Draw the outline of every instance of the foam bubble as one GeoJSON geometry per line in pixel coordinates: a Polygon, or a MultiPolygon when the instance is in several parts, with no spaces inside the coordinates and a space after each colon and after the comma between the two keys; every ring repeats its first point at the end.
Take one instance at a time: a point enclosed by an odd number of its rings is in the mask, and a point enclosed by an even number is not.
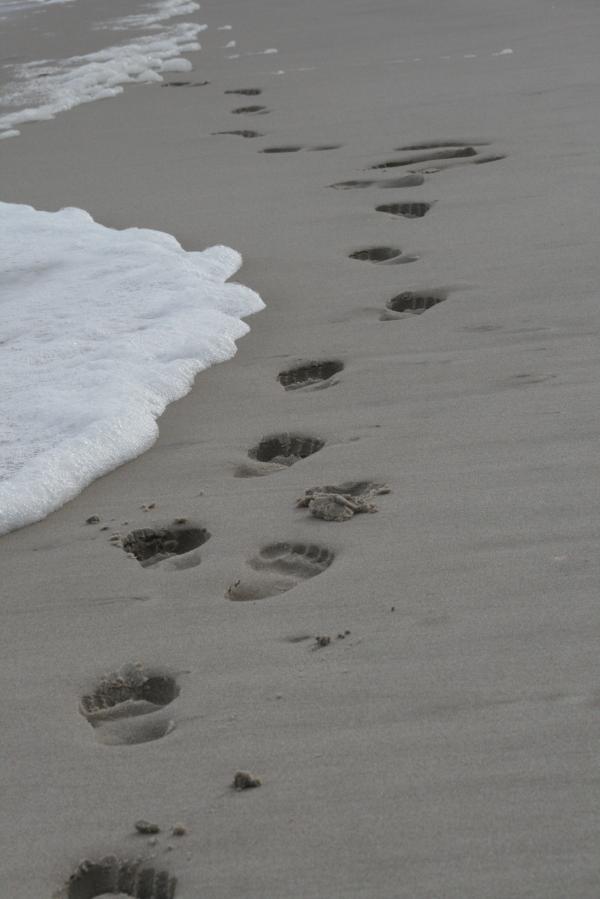
{"type": "Polygon", "coordinates": [[[150,448],[159,433],[156,421],[168,404],[188,392],[198,371],[235,355],[235,341],[249,330],[242,318],[265,307],[258,294],[237,283],[225,283],[242,265],[239,253],[221,245],[199,252],[186,252],[171,234],[136,228],[119,231],[99,225],[83,210],[70,208],[52,213],[38,211],[28,206],[0,203],[0,275],[3,286],[0,302],[0,534],[41,519],[80,492],[91,481],[150,448]]]}

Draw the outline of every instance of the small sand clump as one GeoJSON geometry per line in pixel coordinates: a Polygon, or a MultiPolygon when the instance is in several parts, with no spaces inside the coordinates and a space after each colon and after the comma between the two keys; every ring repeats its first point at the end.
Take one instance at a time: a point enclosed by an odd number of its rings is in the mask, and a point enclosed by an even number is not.
{"type": "Polygon", "coordinates": [[[235,774],[232,786],[236,791],[240,791],[258,787],[261,786],[261,780],[247,772],[239,771],[235,774]]]}

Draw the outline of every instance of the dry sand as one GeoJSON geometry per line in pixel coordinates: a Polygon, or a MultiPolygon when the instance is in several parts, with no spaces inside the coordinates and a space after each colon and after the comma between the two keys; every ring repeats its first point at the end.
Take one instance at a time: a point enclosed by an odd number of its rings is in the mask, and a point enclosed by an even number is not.
{"type": "MultiPolygon", "coordinates": [[[[0,540],[2,583],[2,893],[14,899],[50,897],[86,857],[144,858],[178,878],[176,899],[597,899],[598,882],[598,382],[600,378],[596,183],[598,179],[598,8],[595,2],[432,0],[206,0],[196,19],[209,25],[188,80],[211,82],[198,88],[129,87],[120,98],[83,107],[2,143],[2,199],[49,209],[79,205],[105,225],[154,227],[174,234],[188,250],[224,242],[242,251],[245,261],[240,278],[267,302],[234,360],[201,374],[192,393],[165,413],[154,449],[97,482],[55,515],[0,540]],[[396,147],[441,141],[469,145],[488,140],[477,151],[506,157],[482,166],[463,156],[412,188],[333,190],[331,183],[374,177],[382,182],[434,163],[367,172],[372,165],[402,157],[396,147]],[[179,571],[168,561],[145,568],[108,541],[112,533],[167,526],[181,516],[212,534],[179,571]],[[78,705],[105,676],[137,661],[163,678],[128,710],[151,714],[89,724],[78,705]],[[393,493],[375,498],[379,511],[336,523],[318,520],[293,504],[306,488],[352,480],[387,481],[393,493]],[[293,466],[258,478],[234,476],[261,437],[289,432],[325,441],[324,448],[293,466]],[[342,360],[344,367],[327,389],[283,390],[277,374],[307,360],[342,360]],[[447,291],[448,299],[422,315],[380,321],[388,300],[410,289],[447,291]],[[249,603],[226,599],[229,585],[280,585],[280,542],[301,550],[283,563],[287,592],[249,603]],[[348,259],[350,252],[377,246],[397,247],[419,259],[403,266],[348,259]],[[375,211],[377,205],[413,201],[434,204],[424,217],[410,219],[375,211]],[[236,793],[229,786],[238,769],[260,776],[261,788],[236,793]],[[141,817],[161,825],[157,837],[136,835],[132,824],[141,817]],[[256,129],[263,139],[211,134],[232,129],[256,129]],[[264,104],[267,115],[231,114],[232,108],[264,104]],[[292,145],[301,152],[262,154],[261,148],[292,145]],[[143,738],[149,742],[112,745],[101,740],[143,738]],[[261,87],[255,98],[225,91],[261,87]],[[278,55],[244,55],[273,47],[278,55]],[[178,821],[188,833],[169,836],[178,821]]],[[[103,892],[100,879],[70,894],[76,899],[103,892]]]]}

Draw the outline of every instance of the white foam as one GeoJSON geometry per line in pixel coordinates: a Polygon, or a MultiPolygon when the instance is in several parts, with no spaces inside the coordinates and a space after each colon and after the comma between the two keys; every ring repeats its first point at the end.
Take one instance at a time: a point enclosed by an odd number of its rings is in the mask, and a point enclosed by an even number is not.
{"type": "Polygon", "coordinates": [[[172,71],[173,60],[181,60],[181,54],[200,50],[197,35],[208,26],[191,23],[180,23],[166,28],[161,33],[140,37],[131,42],[109,47],[97,52],[56,61],[42,60],[24,64],[16,69],[16,80],[0,98],[0,103],[22,107],[14,112],[0,115],[0,135],[14,136],[18,126],[28,122],[52,119],[59,113],[79,105],[122,93],[124,83],[162,81],[161,71],[172,71]]]}
{"type": "Polygon", "coordinates": [[[190,14],[200,9],[200,4],[191,0],[157,0],[147,5],[147,12],[116,18],[94,26],[96,29],[123,30],[146,28],[157,25],[172,18],[190,14]]]}
{"type": "Polygon", "coordinates": [[[201,252],[186,252],[170,234],[134,228],[118,231],[97,224],[85,211],[71,208],[52,213],[38,211],[28,206],[0,203],[0,276],[3,289],[0,298],[0,533],[37,521],[66,502],[96,478],[146,450],[157,439],[157,420],[167,404],[187,393],[198,371],[235,355],[235,341],[249,330],[242,318],[265,307],[259,296],[242,285],[224,282],[238,270],[242,257],[229,247],[217,246],[201,252]]]}
{"type": "Polygon", "coordinates": [[[24,11],[32,11],[39,10],[45,7],[59,3],[66,3],[73,2],[73,0],[0,0],[0,19],[6,18],[6,14],[24,11]]]}
{"type": "Polygon", "coordinates": [[[511,48],[506,48],[502,50],[497,52],[492,53],[493,56],[495,56],[512,55],[514,52],[511,48]]]}

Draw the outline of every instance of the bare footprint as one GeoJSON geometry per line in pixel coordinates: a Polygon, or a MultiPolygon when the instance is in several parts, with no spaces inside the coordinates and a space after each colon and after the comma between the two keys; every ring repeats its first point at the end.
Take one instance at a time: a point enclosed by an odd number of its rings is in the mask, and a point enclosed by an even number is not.
{"type": "Polygon", "coordinates": [[[407,218],[419,218],[424,217],[431,208],[433,204],[428,202],[409,201],[400,203],[383,204],[376,207],[376,211],[387,213],[396,216],[401,216],[407,218]]]}
{"type": "Polygon", "coordinates": [[[420,151],[471,146],[488,146],[491,142],[486,140],[456,139],[447,139],[434,140],[407,145],[396,148],[397,152],[412,151],[420,151]]]}
{"type": "Polygon", "coordinates": [[[119,671],[103,678],[93,691],[83,696],[80,702],[80,712],[94,729],[97,742],[109,745],[136,744],[159,739],[174,729],[174,722],[161,714],[163,708],[171,703],[180,694],[180,689],[174,677],[163,671],[147,670],[138,664],[127,664],[119,671]]]}
{"type": "Polygon", "coordinates": [[[170,81],[162,84],[162,87],[171,87],[175,88],[182,87],[197,87],[209,85],[210,81],[195,82],[189,81],[170,81]]]}
{"type": "Polygon", "coordinates": [[[268,107],[257,105],[251,105],[253,106],[241,107],[237,108],[230,111],[234,114],[241,114],[254,115],[265,114],[269,112],[268,107]]]}
{"type": "Polygon", "coordinates": [[[315,387],[319,389],[329,387],[336,383],[333,379],[335,375],[343,370],[344,364],[338,359],[318,362],[311,362],[303,364],[279,373],[277,377],[280,384],[287,390],[292,390],[315,387]]]}
{"type": "Polygon", "coordinates": [[[166,567],[173,569],[185,569],[200,564],[200,554],[194,551],[209,540],[211,535],[207,529],[186,524],[174,524],[167,527],[159,528],[143,528],[132,531],[123,539],[122,544],[124,551],[133,554],[143,568],[151,567],[166,560],[170,560],[166,567]]]}
{"type": "Polygon", "coordinates": [[[277,595],[287,592],[304,580],[317,576],[327,569],[334,561],[334,554],[329,548],[314,544],[292,543],[282,542],[268,545],[262,548],[258,555],[249,560],[247,564],[253,571],[233,583],[226,592],[226,597],[233,601],[252,601],[277,595]]]}
{"type": "Polygon", "coordinates": [[[324,151],[338,149],[342,146],[340,145],[326,145],[310,147],[305,147],[301,145],[286,145],[282,146],[268,147],[260,151],[264,153],[282,153],[297,152],[302,150],[313,151],[324,151]]]}
{"type": "Polygon", "coordinates": [[[284,146],[266,147],[258,152],[269,154],[276,153],[290,153],[297,152],[303,149],[302,146],[288,145],[289,146],[284,146]]]}
{"type": "Polygon", "coordinates": [[[244,138],[252,138],[263,137],[264,134],[251,130],[235,130],[212,132],[211,135],[231,135],[240,136],[244,138]]]}
{"type": "Polygon", "coordinates": [[[324,448],[325,441],[316,437],[286,432],[281,434],[273,435],[264,438],[254,447],[249,450],[248,455],[253,462],[238,466],[235,473],[235,477],[243,477],[264,476],[289,467],[324,448]]]}
{"type": "Polygon", "coordinates": [[[390,160],[370,166],[369,168],[373,170],[387,169],[429,162],[436,160],[441,160],[470,157],[477,155],[477,152],[473,146],[466,147],[451,148],[434,151],[427,151],[400,159],[390,160]]]}
{"type": "Polygon", "coordinates": [[[381,314],[380,320],[387,321],[419,315],[448,299],[449,291],[440,289],[425,289],[404,291],[391,299],[386,304],[388,311],[381,314]]]}
{"type": "Polygon", "coordinates": [[[377,180],[355,180],[340,182],[330,185],[334,189],[348,190],[353,189],[365,189],[373,186],[385,189],[397,189],[421,186],[425,181],[423,175],[412,173],[397,179],[377,180]]]}
{"type": "Polygon", "coordinates": [[[402,251],[398,248],[381,246],[378,246],[355,251],[349,254],[349,258],[356,260],[367,261],[378,264],[402,264],[417,261],[419,257],[415,255],[402,255],[402,251]]]}
{"type": "Polygon", "coordinates": [[[226,94],[232,94],[248,96],[256,96],[262,94],[262,89],[258,88],[242,88],[238,89],[231,89],[224,92],[226,94]]]}
{"type": "Polygon", "coordinates": [[[123,896],[135,899],[174,899],[177,881],[168,871],[156,868],[147,861],[139,859],[122,859],[115,856],[107,856],[96,861],[88,860],[81,862],[76,871],[72,874],[64,888],[54,894],[54,899],[92,899],[104,896],[123,896]]]}

